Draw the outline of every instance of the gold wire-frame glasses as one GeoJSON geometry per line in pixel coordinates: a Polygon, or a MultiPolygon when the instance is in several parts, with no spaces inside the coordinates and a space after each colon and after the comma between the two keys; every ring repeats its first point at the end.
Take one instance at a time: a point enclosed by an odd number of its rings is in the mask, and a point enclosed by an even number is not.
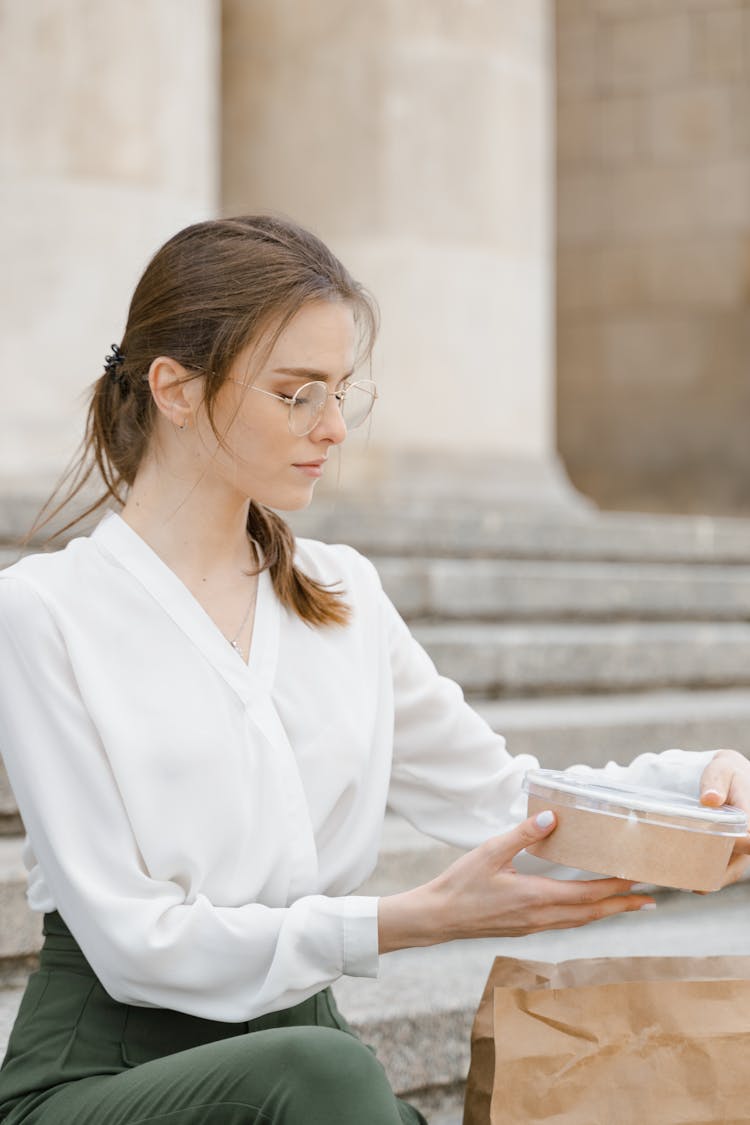
{"type": "Polygon", "coordinates": [[[328,398],[332,397],[336,399],[348,430],[360,426],[370,414],[378,396],[376,384],[370,380],[362,380],[349,384],[342,390],[329,392],[322,381],[317,380],[304,384],[291,396],[269,391],[227,376],[229,381],[277,399],[287,404],[289,408],[288,425],[290,432],[295,436],[305,436],[315,428],[323,414],[328,398]]]}

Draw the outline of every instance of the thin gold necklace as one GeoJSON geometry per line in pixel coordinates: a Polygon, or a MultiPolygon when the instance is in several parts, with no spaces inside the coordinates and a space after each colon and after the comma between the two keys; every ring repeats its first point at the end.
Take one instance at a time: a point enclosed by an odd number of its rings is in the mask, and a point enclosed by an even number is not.
{"type": "Polygon", "coordinates": [[[234,637],[229,642],[231,646],[242,658],[244,662],[244,654],[238,642],[238,638],[247,624],[255,599],[255,589],[250,600],[242,622],[234,637]]]}

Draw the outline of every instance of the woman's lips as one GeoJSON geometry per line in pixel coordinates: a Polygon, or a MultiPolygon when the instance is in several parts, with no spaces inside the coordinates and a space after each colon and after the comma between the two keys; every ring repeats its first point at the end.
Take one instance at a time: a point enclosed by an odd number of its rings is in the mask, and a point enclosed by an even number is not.
{"type": "Polygon", "coordinates": [[[323,468],[323,461],[319,462],[314,462],[303,464],[296,464],[293,466],[303,472],[307,475],[316,478],[322,476],[323,468]]]}

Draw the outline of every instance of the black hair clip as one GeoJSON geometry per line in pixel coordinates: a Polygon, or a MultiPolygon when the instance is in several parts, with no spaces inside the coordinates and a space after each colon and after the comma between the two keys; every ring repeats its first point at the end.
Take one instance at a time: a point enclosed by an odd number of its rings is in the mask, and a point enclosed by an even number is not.
{"type": "Polygon", "coordinates": [[[119,347],[114,342],[111,346],[112,352],[105,357],[105,373],[114,381],[120,384],[121,387],[124,391],[128,386],[128,381],[123,372],[119,370],[125,361],[125,357],[119,347]]]}

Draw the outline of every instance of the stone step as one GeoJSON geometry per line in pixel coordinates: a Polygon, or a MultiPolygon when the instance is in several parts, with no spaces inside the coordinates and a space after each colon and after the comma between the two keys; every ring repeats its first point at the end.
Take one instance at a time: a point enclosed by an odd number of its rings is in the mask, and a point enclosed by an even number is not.
{"type": "Polygon", "coordinates": [[[18,837],[0,837],[0,962],[10,960],[15,961],[34,955],[41,946],[42,932],[42,920],[40,915],[29,910],[26,901],[26,871],[21,858],[22,838],[18,837]]]}
{"type": "MultiPolygon", "coordinates": [[[[295,532],[332,542],[348,542],[367,553],[432,554],[455,556],[485,555],[512,558],[560,558],[747,563],[750,558],[750,520],[738,518],[610,512],[583,509],[526,513],[490,507],[483,499],[461,508],[423,499],[397,503],[351,501],[343,492],[327,497],[321,494],[307,510],[285,515],[295,532]]],[[[28,529],[48,491],[24,494],[0,494],[0,544],[10,545],[28,529]]],[[[103,515],[103,508],[54,541],[57,547],[73,535],[86,534],[103,515]]],[[[52,521],[42,534],[42,540],[71,516],[67,511],[52,521]]],[[[94,497],[83,492],[81,502],[94,497]]]]}
{"type": "Polygon", "coordinates": [[[328,504],[320,498],[307,510],[288,514],[288,521],[297,535],[347,543],[370,555],[401,555],[462,557],[479,556],[509,558],[724,563],[747,565],[750,555],[750,519],[680,516],[619,512],[545,513],[541,516],[512,513],[477,506],[437,508],[424,504],[374,507],[354,506],[341,499],[328,504]]]}
{"type": "Polygon", "coordinates": [[[15,1019],[22,995],[23,989],[16,987],[0,989],[0,1057],[4,1056],[13,1022],[15,1019]]]}
{"type": "MultiPolygon", "coordinates": [[[[750,885],[745,882],[707,897],[668,891],[657,893],[658,909],[604,920],[586,927],[533,934],[526,937],[452,942],[441,946],[401,951],[382,957],[379,978],[343,978],[332,986],[341,1010],[368,1043],[374,1046],[396,1090],[422,1109],[433,1125],[460,1125],[462,1092],[470,1061],[470,1035],[474,1014],[495,955],[555,962],[578,958],[626,956],[673,956],[677,948],[683,956],[737,955],[749,953],[746,921],[750,904],[750,885]]],[[[0,1058],[4,1055],[7,1038],[22,995],[21,988],[0,991],[0,1058]]]]}
{"type": "MultiPolygon", "coordinates": [[[[351,502],[345,494],[330,497],[318,496],[309,509],[285,515],[296,534],[351,544],[367,553],[463,556],[482,555],[511,558],[605,559],[620,560],[747,563],[750,558],[750,519],[599,511],[582,509],[525,513],[492,508],[481,500],[460,510],[455,504],[447,505],[420,499],[398,504],[351,502]]],[[[43,491],[31,495],[0,495],[0,544],[9,545],[16,556],[15,540],[29,527],[47,493],[43,491]]],[[[71,535],[87,534],[104,512],[100,510],[54,541],[60,547],[71,535]]],[[[42,540],[71,516],[68,512],[52,521],[42,534],[42,540]]]]}
{"type": "Polygon", "coordinates": [[[750,620],[750,567],[744,566],[536,561],[530,560],[415,558],[372,556],[386,591],[405,618],[487,620],[542,619],[546,620],[595,619],[750,620]]]}
{"type": "Polygon", "coordinates": [[[676,747],[692,750],[726,747],[748,751],[750,724],[750,690],[726,689],[603,695],[543,697],[475,702],[474,706],[493,728],[504,735],[511,754],[535,754],[545,768],[562,768],[575,763],[600,766],[611,760],[625,764],[638,754],[676,747]]]}
{"type": "Polygon", "coordinates": [[[0,836],[22,833],[22,827],[17,812],[15,798],[10,786],[2,759],[0,756],[0,836]]]}
{"type": "Polygon", "coordinates": [[[750,625],[744,623],[686,622],[663,623],[643,622],[618,622],[610,624],[527,623],[514,625],[480,624],[416,624],[412,631],[432,657],[441,672],[459,682],[470,696],[510,697],[549,693],[616,692],[645,689],[738,687],[750,684],[750,625]]]}
{"type": "MultiPolygon", "coordinates": [[[[750,554],[750,520],[612,513],[562,520],[551,518],[540,521],[495,513],[432,515],[419,511],[408,513],[345,511],[332,515],[312,510],[289,514],[289,522],[298,534],[352,545],[375,561],[401,558],[415,561],[486,559],[586,563],[606,562],[644,566],[644,581],[651,566],[673,565],[691,570],[712,566],[746,570],[750,554]]],[[[22,548],[12,542],[12,531],[0,525],[0,570],[32,551],[61,549],[69,537],[66,533],[45,549],[40,542],[22,548]]],[[[72,530],[77,535],[90,533],[97,520],[72,530]]],[[[0,521],[4,499],[0,495],[0,521]]]]}
{"type": "MultiPolygon", "coordinates": [[[[372,556],[386,591],[406,619],[492,620],[497,621],[520,619],[565,620],[670,619],[683,620],[750,620],[750,566],[578,562],[453,558],[408,558],[397,556],[372,556]]],[[[12,561],[10,552],[0,549],[0,569],[12,561]]]]}

